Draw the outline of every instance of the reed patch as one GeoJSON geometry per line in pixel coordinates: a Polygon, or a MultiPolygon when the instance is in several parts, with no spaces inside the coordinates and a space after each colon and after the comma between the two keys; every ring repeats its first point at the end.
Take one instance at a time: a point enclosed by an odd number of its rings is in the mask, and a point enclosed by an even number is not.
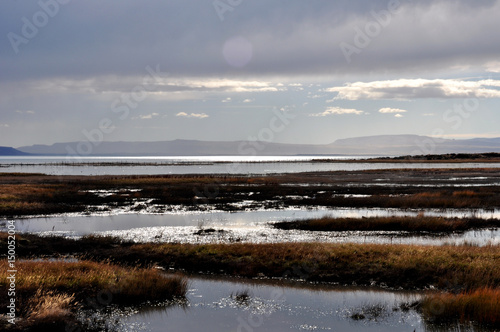
{"type": "MultiPolygon", "coordinates": [[[[19,321],[16,325],[21,328],[30,328],[47,326],[55,322],[62,327],[68,322],[74,322],[75,311],[81,309],[92,309],[92,300],[103,294],[107,295],[106,302],[101,304],[129,305],[138,304],[148,301],[161,301],[184,296],[187,290],[187,280],[178,276],[166,276],[156,269],[148,268],[126,268],[111,264],[86,261],[69,262],[65,261],[29,260],[17,262],[16,298],[19,321]]],[[[9,281],[2,275],[0,283],[3,289],[9,281]]],[[[6,269],[6,262],[2,261],[0,265],[0,269],[6,269]]],[[[2,306],[6,305],[4,298],[0,302],[2,306]]]]}

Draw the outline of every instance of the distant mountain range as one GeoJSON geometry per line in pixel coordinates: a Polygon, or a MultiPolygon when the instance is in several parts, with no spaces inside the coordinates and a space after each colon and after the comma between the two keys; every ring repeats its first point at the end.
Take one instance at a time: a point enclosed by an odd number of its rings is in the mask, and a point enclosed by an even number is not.
{"type": "Polygon", "coordinates": [[[306,144],[290,144],[242,141],[232,141],[228,142],[218,141],[179,140],[151,142],[80,142],[58,143],[51,145],[36,145],[20,147],[16,149],[4,147],[0,149],[0,155],[20,155],[24,154],[74,156],[199,156],[222,155],[369,155],[382,155],[386,156],[458,153],[500,152],[500,138],[478,138],[462,140],[443,139],[414,135],[380,135],[341,139],[329,144],[320,145],[306,144]]]}
{"type": "Polygon", "coordinates": [[[0,146],[0,156],[18,156],[29,155],[29,154],[18,150],[11,147],[6,147],[0,146]]]}

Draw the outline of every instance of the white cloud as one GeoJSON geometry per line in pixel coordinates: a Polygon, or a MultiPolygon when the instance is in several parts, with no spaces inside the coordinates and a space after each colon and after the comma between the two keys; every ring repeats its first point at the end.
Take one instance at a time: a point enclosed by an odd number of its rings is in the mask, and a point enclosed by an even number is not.
{"type": "Polygon", "coordinates": [[[323,95],[315,94],[313,95],[310,93],[309,92],[307,97],[312,99],[316,99],[325,97],[325,95],[323,95]]]}
{"type": "Polygon", "coordinates": [[[220,102],[226,103],[231,102],[232,99],[229,97],[225,99],[220,102]]]}
{"type": "Polygon", "coordinates": [[[486,71],[496,73],[500,73],[500,61],[493,61],[486,63],[485,66],[484,65],[486,71]]]}
{"type": "Polygon", "coordinates": [[[399,118],[403,117],[403,115],[398,113],[399,114],[395,114],[395,117],[399,118]]]}
{"type": "Polygon", "coordinates": [[[163,77],[156,77],[155,80],[146,80],[141,76],[130,76],[100,75],[91,79],[65,78],[54,78],[43,80],[33,80],[29,81],[29,85],[32,89],[42,91],[46,93],[55,92],[68,92],[96,94],[111,93],[129,93],[135,88],[140,87],[143,93],[150,95],[193,92],[266,92],[287,91],[283,84],[277,82],[250,80],[217,79],[211,78],[187,78],[173,77],[166,75],[163,77]]]}
{"type": "Polygon", "coordinates": [[[7,124],[4,124],[0,123],[0,127],[6,127],[4,128],[11,127],[7,124]]]}
{"type": "Polygon", "coordinates": [[[177,86],[184,89],[188,89],[204,91],[213,91],[213,90],[225,92],[261,92],[278,91],[279,84],[263,81],[243,81],[227,79],[194,79],[192,80],[178,80],[174,82],[169,82],[169,85],[173,87],[177,86]]]}
{"type": "Polygon", "coordinates": [[[131,118],[134,120],[137,119],[144,120],[148,120],[153,118],[159,116],[159,113],[150,113],[152,114],[142,115],[137,116],[139,117],[135,117],[131,118]]]}
{"type": "Polygon", "coordinates": [[[247,99],[243,100],[243,103],[250,103],[254,101],[256,99],[247,99]]]}
{"type": "Polygon", "coordinates": [[[200,119],[207,118],[210,116],[204,113],[191,113],[189,114],[185,112],[180,112],[176,114],[177,117],[181,117],[196,118],[200,119]]]}
{"type": "Polygon", "coordinates": [[[32,115],[35,114],[35,111],[29,110],[25,111],[21,110],[17,110],[14,112],[21,114],[28,114],[32,115]]]}
{"type": "Polygon", "coordinates": [[[469,81],[454,79],[436,79],[432,80],[424,79],[400,79],[396,80],[348,83],[345,86],[329,88],[325,91],[338,93],[334,100],[342,99],[349,100],[372,99],[403,99],[426,98],[500,98],[500,81],[491,79],[476,81],[469,81]]]}
{"type": "Polygon", "coordinates": [[[323,112],[319,113],[309,114],[309,116],[320,117],[318,116],[324,117],[322,116],[335,115],[353,114],[358,115],[365,114],[365,112],[361,110],[353,109],[348,109],[337,107],[329,107],[323,112]]]}
{"type": "Polygon", "coordinates": [[[379,109],[379,113],[403,113],[407,112],[406,110],[394,108],[390,108],[386,107],[388,108],[383,108],[379,109]]]}
{"type": "Polygon", "coordinates": [[[426,113],[422,114],[422,116],[435,116],[435,114],[433,113],[426,113]]]}

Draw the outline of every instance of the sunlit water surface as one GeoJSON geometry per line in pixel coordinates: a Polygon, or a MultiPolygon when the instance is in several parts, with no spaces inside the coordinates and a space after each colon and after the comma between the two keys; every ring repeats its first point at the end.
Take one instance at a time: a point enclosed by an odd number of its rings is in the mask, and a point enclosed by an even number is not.
{"type": "Polygon", "coordinates": [[[353,332],[357,331],[378,332],[406,331],[427,332],[454,332],[485,331],[471,325],[465,326],[453,322],[445,326],[437,326],[423,319],[419,312],[415,309],[414,304],[422,297],[422,293],[397,291],[372,287],[368,288],[310,284],[286,283],[266,280],[246,280],[195,277],[191,279],[186,303],[166,306],[145,306],[124,314],[120,313],[108,320],[121,332],[138,331],[162,332],[167,331],[205,331],[209,332],[230,331],[244,332],[263,331],[275,332],[302,331],[332,331],[353,332]]]}
{"type": "Polygon", "coordinates": [[[419,314],[413,310],[401,310],[401,304],[414,302],[419,296],[414,293],[393,292],[376,289],[344,289],[322,286],[296,287],[276,286],[263,283],[247,281],[214,280],[198,278],[191,278],[187,304],[183,306],[175,306],[164,308],[146,307],[131,315],[120,319],[118,325],[121,331],[218,331],[363,331],[424,331],[424,325],[419,314]]]}
{"type": "MultiPolygon", "coordinates": [[[[212,243],[227,243],[240,242],[263,243],[290,242],[310,242],[314,241],[338,243],[352,242],[357,243],[382,243],[436,245],[451,243],[456,244],[468,243],[477,245],[500,244],[500,228],[476,230],[449,234],[416,234],[405,232],[383,231],[318,232],[295,230],[279,230],[271,226],[273,222],[323,217],[323,216],[359,218],[363,217],[396,215],[403,216],[416,216],[421,210],[380,209],[374,208],[357,209],[343,208],[330,209],[320,208],[307,210],[290,208],[283,210],[266,210],[235,212],[212,211],[202,213],[181,211],[159,214],[136,214],[128,213],[85,216],[79,215],[67,215],[44,218],[16,219],[16,229],[20,232],[27,232],[45,235],[60,235],[70,237],[78,237],[90,234],[110,235],[138,242],[212,243]]],[[[425,214],[431,216],[500,218],[500,210],[426,210],[425,214]]],[[[5,228],[7,224],[3,222],[0,227],[5,228]]]]}
{"type": "Polygon", "coordinates": [[[414,164],[396,163],[343,163],[339,161],[350,159],[359,159],[368,158],[364,156],[228,156],[194,157],[82,157],[76,158],[46,157],[33,157],[0,157],[0,172],[6,172],[41,173],[55,175],[146,175],[169,174],[266,174],[328,171],[351,171],[381,169],[415,168],[419,169],[434,168],[500,168],[500,163],[418,163],[414,164]],[[333,163],[323,162],[311,162],[319,159],[337,161],[333,163]],[[133,166],[120,165],[115,163],[133,163],[133,166]],[[95,163],[100,163],[99,167],[95,163]]]}

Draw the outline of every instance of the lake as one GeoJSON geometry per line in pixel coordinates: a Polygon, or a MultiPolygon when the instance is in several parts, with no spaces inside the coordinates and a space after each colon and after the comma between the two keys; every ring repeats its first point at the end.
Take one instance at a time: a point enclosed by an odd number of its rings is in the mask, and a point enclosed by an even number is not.
{"type": "Polygon", "coordinates": [[[147,175],[170,174],[264,174],[331,171],[352,171],[382,169],[397,169],[460,168],[500,168],[500,163],[374,163],[366,162],[354,163],[341,161],[348,159],[359,159],[370,158],[365,156],[236,156],[184,157],[80,157],[76,160],[72,158],[56,157],[33,157],[0,157],[0,172],[42,173],[53,175],[147,175]],[[314,160],[329,160],[333,162],[314,162],[314,160]]]}

